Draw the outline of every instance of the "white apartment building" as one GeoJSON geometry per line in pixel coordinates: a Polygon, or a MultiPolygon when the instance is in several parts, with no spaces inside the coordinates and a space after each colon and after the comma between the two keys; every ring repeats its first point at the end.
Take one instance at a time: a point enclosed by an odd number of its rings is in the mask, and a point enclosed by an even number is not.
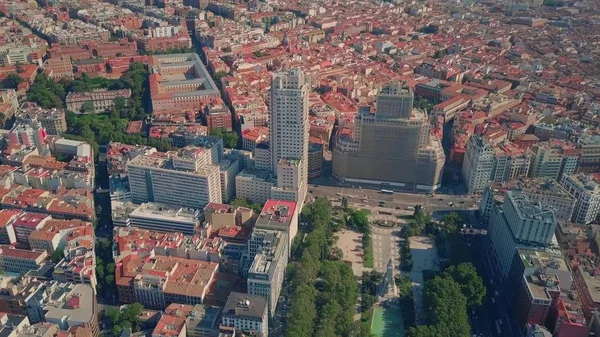
{"type": "Polygon", "coordinates": [[[133,203],[154,202],[163,203],[198,209],[202,208],[211,202],[222,203],[220,170],[219,166],[210,164],[210,151],[201,148],[187,147],[180,150],[173,157],[161,156],[163,157],[141,155],[128,162],[128,175],[133,203]]]}
{"type": "Polygon", "coordinates": [[[47,252],[43,250],[30,250],[18,249],[12,246],[0,245],[0,269],[8,272],[25,273],[31,270],[37,270],[48,256],[47,252]]]}
{"type": "Polygon", "coordinates": [[[231,157],[221,160],[219,164],[220,170],[220,175],[221,191],[222,201],[227,202],[231,201],[235,195],[235,183],[236,177],[240,171],[240,162],[238,158],[231,156],[231,157]]]}
{"type": "Polygon", "coordinates": [[[532,201],[547,205],[552,208],[557,219],[567,220],[571,219],[575,207],[576,199],[570,195],[568,191],[556,181],[550,178],[525,178],[512,183],[503,184],[492,182],[488,185],[484,191],[482,200],[479,208],[480,214],[484,219],[488,220],[492,209],[493,203],[503,201],[505,190],[516,190],[524,192],[529,198],[532,201]]]}
{"type": "Polygon", "coordinates": [[[255,146],[254,153],[255,168],[261,170],[271,170],[271,155],[270,148],[268,143],[260,143],[255,146]]]}
{"type": "Polygon", "coordinates": [[[528,152],[531,156],[531,165],[529,171],[529,177],[546,177],[561,181],[563,175],[569,175],[575,173],[578,165],[579,156],[576,152],[565,149],[566,145],[561,142],[560,144],[552,144],[548,142],[536,144],[528,148],[528,152]]]}
{"type": "Polygon", "coordinates": [[[494,163],[491,178],[492,181],[501,182],[510,181],[518,178],[527,176],[530,165],[530,155],[526,154],[521,151],[515,153],[505,147],[501,147],[499,148],[495,148],[494,163]]]}
{"type": "Polygon", "coordinates": [[[232,327],[237,331],[248,333],[253,333],[260,337],[268,337],[268,306],[265,297],[235,292],[231,292],[224,308],[223,307],[221,326],[232,327]]]}
{"type": "Polygon", "coordinates": [[[293,188],[298,190],[298,201],[303,203],[307,188],[308,166],[309,125],[308,114],[308,96],[310,87],[307,79],[301,70],[294,69],[279,73],[273,77],[270,94],[270,130],[271,170],[275,172],[281,160],[296,160],[299,164],[299,177],[293,179],[299,182],[298,186],[293,188]]]}
{"type": "Polygon", "coordinates": [[[542,205],[541,203],[532,201],[526,194],[518,191],[507,191],[505,195],[505,202],[503,206],[504,213],[515,239],[519,242],[531,243],[541,245],[548,245],[552,240],[555,230],[557,221],[552,208],[547,205],[542,205]]]}
{"type": "Polygon", "coordinates": [[[472,193],[483,190],[489,183],[494,163],[494,151],[488,142],[478,135],[473,135],[467,143],[462,170],[462,175],[466,185],[468,193],[472,193]]]}
{"type": "Polygon", "coordinates": [[[490,238],[492,247],[492,260],[500,270],[504,279],[507,280],[517,248],[530,245],[541,246],[548,246],[552,241],[557,222],[551,207],[532,201],[521,191],[512,190],[505,192],[503,204],[493,202],[490,218],[488,234],[490,238]]]}
{"type": "Polygon", "coordinates": [[[248,271],[247,285],[249,294],[261,296],[267,300],[268,312],[271,318],[274,316],[285,275],[286,268],[288,263],[288,234],[272,230],[266,230],[256,229],[256,231],[266,232],[263,241],[259,243],[255,240],[257,252],[252,259],[252,263],[248,271]]]}
{"type": "Polygon", "coordinates": [[[276,186],[276,179],[270,171],[251,169],[246,169],[236,176],[235,180],[236,196],[239,198],[246,198],[254,202],[264,203],[271,198],[271,189],[276,186]]]}
{"type": "Polygon", "coordinates": [[[93,91],[81,93],[70,92],[66,98],[66,103],[67,109],[76,113],[82,112],[81,110],[85,103],[91,103],[94,109],[93,113],[101,113],[108,109],[112,108],[117,97],[122,97],[126,99],[131,96],[131,89],[114,90],[98,89],[93,91]]]}
{"type": "Polygon", "coordinates": [[[128,226],[137,227],[148,230],[152,230],[162,232],[180,232],[187,235],[194,235],[194,229],[200,224],[199,219],[201,213],[198,209],[180,207],[166,204],[154,203],[144,203],[129,214],[128,219],[128,226]]]}
{"type": "Polygon", "coordinates": [[[597,217],[600,210],[600,184],[596,181],[592,175],[588,175],[581,173],[583,174],[567,175],[563,176],[562,184],[567,190],[576,200],[575,208],[571,220],[577,223],[587,224],[594,221],[597,217]]]}

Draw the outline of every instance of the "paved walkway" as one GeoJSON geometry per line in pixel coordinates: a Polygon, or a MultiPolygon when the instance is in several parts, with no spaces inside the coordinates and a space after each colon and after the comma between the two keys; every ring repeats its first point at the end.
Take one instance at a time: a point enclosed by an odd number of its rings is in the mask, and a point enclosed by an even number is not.
{"type": "Polygon", "coordinates": [[[425,314],[423,308],[423,298],[422,300],[424,282],[423,271],[428,270],[439,271],[439,267],[437,259],[437,249],[434,244],[434,239],[427,237],[412,237],[409,239],[411,254],[412,254],[413,268],[411,274],[411,280],[413,284],[413,293],[415,308],[415,320],[417,324],[425,324],[425,314]]]}
{"type": "Polygon", "coordinates": [[[362,272],[365,270],[370,270],[370,268],[365,268],[363,265],[363,258],[364,254],[362,246],[362,234],[351,230],[343,230],[335,234],[339,237],[335,245],[341,249],[342,249],[343,255],[343,261],[351,262],[353,272],[355,276],[362,276],[362,272]]]}
{"type": "Polygon", "coordinates": [[[399,237],[393,234],[394,231],[398,231],[398,228],[394,228],[372,227],[373,256],[374,266],[374,270],[385,273],[389,260],[393,258],[393,263],[396,267],[400,265],[399,246],[399,237]]]}

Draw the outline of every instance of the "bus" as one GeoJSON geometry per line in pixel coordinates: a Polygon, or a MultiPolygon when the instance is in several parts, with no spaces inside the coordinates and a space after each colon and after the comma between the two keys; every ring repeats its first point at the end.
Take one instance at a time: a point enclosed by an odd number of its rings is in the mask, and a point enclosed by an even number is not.
{"type": "Polygon", "coordinates": [[[390,190],[382,189],[381,188],[380,193],[385,194],[393,194],[394,192],[390,190]]]}
{"type": "Polygon", "coordinates": [[[501,326],[501,322],[503,322],[499,319],[497,319],[496,321],[495,319],[496,331],[497,329],[497,334],[500,335],[502,334],[501,326]]]}

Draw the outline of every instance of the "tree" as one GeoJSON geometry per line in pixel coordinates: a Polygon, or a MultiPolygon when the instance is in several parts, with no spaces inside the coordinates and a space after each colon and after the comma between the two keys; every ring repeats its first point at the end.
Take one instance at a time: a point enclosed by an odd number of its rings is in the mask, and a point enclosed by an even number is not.
{"type": "Polygon", "coordinates": [[[22,67],[20,62],[16,62],[16,71],[17,73],[21,73],[25,72],[25,69],[22,68],[24,67],[22,67]]]}
{"type": "Polygon", "coordinates": [[[349,209],[348,208],[348,199],[346,197],[342,197],[341,202],[342,208],[345,210],[349,209]]]}
{"type": "Polygon", "coordinates": [[[364,210],[359,210],[361,211],[354,211],[350,216],[347,223],[351,226],[355,227],[364,234],[368,229],[369,227],[368,215],[368,211],[364,210]]]}
{"type": "Polygon", "coordinates": [[[383,274],[376,271],[372,270],[370,271],[363,271],[362,278],[361,276],[362,281],[363,293],[374,295],[376,295],[378,285],[383,281],[383,274]]]}
{"type": "Polygon", "coordinates": [[[134,330],[138,328],[139,326],[139,316],[143,309],[143,307],[140,303],[136,302],[131,304],[128,304],[124,311],[123,309],[122,317],[123,321],[127,321],[131,323],[134,330]]]}
{"type": "Polygon", "coordinates": [[[23,82],[23,78],[18,75],[14,73],[10,73],[12,74],[8,74],[6,78],[3,82],[4,87],[7,88],[17,88],[19,84],[23,82]]]}
{"type": "Polygon", "coordinates": [[[222,71],[218,71],[214,76],[217,81],[224,77],[228,75],[228,72],[221,70],[222,71]]]}
{"type": "Polygon", "coordinates": [[[223,139],[223,145],[228,148],[236,148],[239,138],[236,132],[229,132],[222,128],[211,128],[209,134],[212,136],[219,137],[223,139]]]}
{"type": "Polygon", "coordinates": [[[424,293],[424,303],[428,313],[428,322],[433,325],[439,336],[458,337],[468,337],[470,332],[470,328],[467,315],[467,301],[465,297],[462,293],[459,284],[449,277],[437,276],[426,283],[424,293]]]}
{"type": "Polygon", "coordinates": [[[455,212],[451,212],[453,213],[446,214],[442,219],[443,225],[444,223],[444,228],[450,233],[455,233],[459,230],[463,223],[462,218],[455,212]]]}
{"type": "Polygon", "coordinates": [[[343,259],[343,252],[341,248],[337,247],[332,247],[329,254],[329,259],[332,260],[339,260],[343,259]]]}
{"type": "Polygon", "coordinates": [[[114,107],[118,112],[127,108],[127,102],[126,98],[122,97],[123,96],[119,96],[115,98],[113,102],[114,103],[114,107]]]}
{"type": "Polygon", "coordinates": [[[446,51],[444,50],[436,50],[433,56],[434,59],[439,59],[444,57],[445,55],[446,57],[446,51]]]}
{"type": "Polygon", "coordinates": [[[61,261],[64,257],[64,251],[59,249],[56,249],[51,256],[51,261],[56,264],[57,263],[61,261]]]}
{"type": "Polygon", "coordinates": [[[260,213],[262,210],[263,205],[259,203],[255,203],[246,198],[236,198],[230,202],[231,205],[235,207],[243,207],[252,209],[255,213],[260,213]]]}
{"type": "Polygon", "coordinates": [[[118,325],[120,321],[121,317],[120,311],[117,309],[108,309],[106,312],[106,317],[109,321],[111,325],[118,325]]]}
{"type": "Polygon", "coordinates": [[[480,306],[486,294],[486,288],[482,280],[472,263],[462,263],[456,266],[451,266],[445,270],[444,274],[452,279],[460,285],[461,290],[467,301],[467,307],[470,309],[480,306]]]}
{"type": "Polygon", "coordinates": [[[395,278],[395,282],[399,293],[401,298],[412,296],[412,283],[408,277],[397,274],[395,278]]]}
{"type": "Polygon", "coordinates": [[[43,108],[47,109],[52,108],[58,108],[63,107],[63,102],[66,95],[65,86],[64,82],[56,82],[52,80],[45,74],[40,74],[36,76],[35,81],[31,87],[27,94],[27,99],[38,104],[43,108]]]}
{"type": "Polygon", "coordinates": [[[93,102],[89,101],[88,102],[84,102],[81,106],[80,111],[85,114],[89,113],[93,113],[95,110],[93,102]]]}
{"type": "Polygon", "coordinates": [[[421,326],[411,327],[408,331],[408,337],[436,337],[440,336],[436,328],[436,326],[428,325],[419,325],[421,326]]]}

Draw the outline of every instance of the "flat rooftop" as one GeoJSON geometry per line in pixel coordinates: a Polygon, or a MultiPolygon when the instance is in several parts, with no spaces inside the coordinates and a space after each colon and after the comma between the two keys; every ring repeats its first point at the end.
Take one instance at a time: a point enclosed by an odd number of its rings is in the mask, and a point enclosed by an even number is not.
{"type": "Polygon", "coordinates": [[[193,223],[197,222],[200,213],[197,209],[186,208],[165,204],[148,202],[141,205],[128,215],[131,218],[148,218],[155,221],[182,222],[189,222],[193,223]]]}
{"type": "Polygon", "coordinates": [[[296,212],[297,203],[292,201],[288,201],[278,200],[269,199],[265,204],[258,218],[257,223],[268,227],[270,225],[284,225],[289,226],[296,212]]]}
{"type": "MultiPolygon", "coordinates": [[[[221,95],[217,87],[198,55],[194,53],[188,53],[186,54],[178,54],[156,55],[152,56],[152,62],[151,73],[159,76],[151,76],[151,81],[158,82],[158,86],[169,86],[192,85],[197,89],[184,92],[175,92],[170,94],[174,97],[181,97],[203,95],[221,95]],[[188,71],[193,68],[193,72],[188,71]]],[[[163,94],[159,87],[157,92],[152,92],[152,96],[163,94]]]]}

